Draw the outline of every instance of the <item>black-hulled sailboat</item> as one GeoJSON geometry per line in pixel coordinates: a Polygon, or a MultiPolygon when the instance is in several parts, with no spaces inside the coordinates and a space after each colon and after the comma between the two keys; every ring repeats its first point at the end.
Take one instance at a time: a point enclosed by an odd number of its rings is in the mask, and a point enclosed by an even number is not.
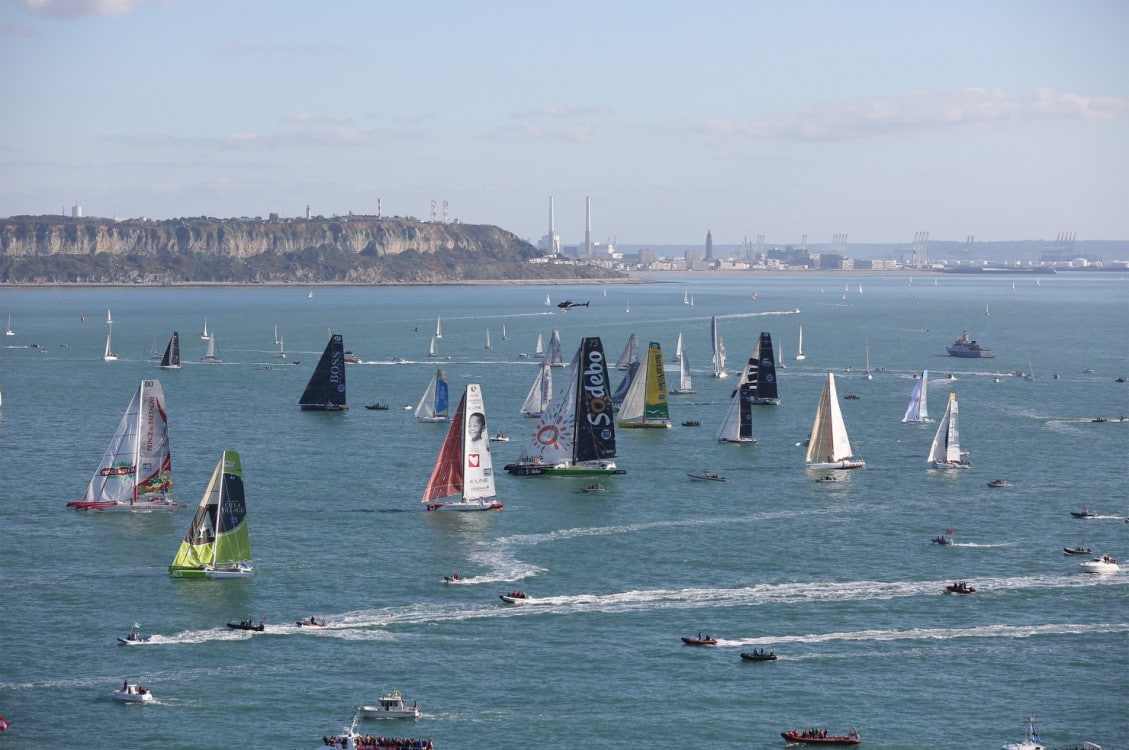
{"type": "Polygon", "coordinates": [[[746,369],[746,377],[749,383],[751,392],[751,403],[758,405],[776,405],[780,403],[776,373],[775,356],[773,350],[772,340],[769,332],[761,332],[760,336],[749,359],[746,369]]]}
{"type": "Polygon", "coordinates": [[[347,411],[346,394],[345,358],[342,334],[332,334],[328,343],[302,395],[299,403],[302,410],[323,411],[347,411]]]}
{"type": "Polygon", "coordinates": [[[517,463],[505,465],[505,471],[515,475],[563,475],[567,476],[625,474],[616,465],[616,440],[607,364],[600,337],[588,337],[583,339],[549,404],[523,448],[517,463]]]}

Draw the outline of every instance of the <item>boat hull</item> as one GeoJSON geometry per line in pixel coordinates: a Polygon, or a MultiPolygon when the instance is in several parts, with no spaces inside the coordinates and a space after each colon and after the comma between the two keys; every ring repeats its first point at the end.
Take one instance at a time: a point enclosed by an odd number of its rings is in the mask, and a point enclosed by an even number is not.
{"type": "Polygon", "coordinates": [[[718,438],[717,442],[721,443],[740,444],[755,444],[758,442],[756,438],[748,437],[750,438],[718,438]]]}
{"type": "Polygon", "coordinates": [[[931,467],[935,469],[967,469],[971,467],[971,463],[966,462],[933,461],[932,460],[931,467]]]}
{"type": "Polygon", "coordinates": [[[668,429],[672,427],[671,421],[648,421],[646,422],[619,422],[618,427],[626,429],[668,429]]]}
{"type": "Polygon", "coordinates": [[[127,503],[84,501],[69,501],[66,506],[82,511],[139,512],[164,511],[173,511],[187,506],[169,500],[153,501],[144,501],[136,503],[127,503]]]}
{"type": "Polygon", "coordinates": [[[740,658],[745,661],[758,662],[776,661],[778,657],[775,653],[764,654],[756,653],[741,653],[740,658]]]}
{"type": "Polygon", "coordinates": [[[626,470],[617,468],[613,465],[609,466],[563,465],[552,466],[541,464],[510,464],[503,467],[508,473],[518,476],[602,476],[626,474],[626,470]]]}
{"type": "Polygon", "coordinates": [[[827,462],[811,463],[807,464],[807,469],[860,469],[865,468],[865,461],[844,460],[833,462],[827,462]]]}
{"type": "Polygon", "coordinates": [[[698,646],[717,646],[717,640],[712,638],[705,638],[703,639],[683,636],[685,637],[681,637],[682,642],[687,645],[698,646]]]}
{"type": "Polygon", "coordinates": [[[798,732],[781,732],[781,736],[789,742],[805,744],[839,746],[858,745],[861,741],[857,735],[818,737],[807,737],[798,732]]]}
{"type": "Polygon", "coordinates": [[[482,502],[472,501],[466,502],[434,503],[429,504],[425,507],[429,511],[468,512],[499,510],[503,509],[503,504],[499,502],[482,502]]]}

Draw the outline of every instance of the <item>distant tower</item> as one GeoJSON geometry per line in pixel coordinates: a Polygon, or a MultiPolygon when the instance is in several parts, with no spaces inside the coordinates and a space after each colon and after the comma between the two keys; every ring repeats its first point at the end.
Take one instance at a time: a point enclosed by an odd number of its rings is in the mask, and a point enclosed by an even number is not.
{"type": "Polygon", "coordinates": [[[586,218],[585,241],[585,255],[590,257],[592,253],[591,226],[591,201],[589,195],[586,199],[586,218]]]}
{"type": "Polygon", "coordinates": [[[560,252],[560,239],[555,230],[555,223],[554,200],[552,196],[549,197],[549,215],[548,234],[541,239],[540,248],[547,254],[552,255],[560,252]]]}
{"type": "Polygon", "coordinates": [[[76,203],[72,206],[71,213],[72,218],[82,218],[82,206],[76,203]]]}
{"type": "Polygon", "coordinates": [[[712,231],[707,230],[705,245],[705,260],[709,261],[714,259],[713,248],[712,231]]]}
{"type": "Polygon", "coordinates": [[[377,219],[381,218],[382,214],[382,199],[378,196],[377,203],[377,219]]]}
{"type": "Polygon", "coordinates": [[[306,220],[310,220],[311,218],[311,209],[309,205],[306,206],[305,216],[306,220]]]}

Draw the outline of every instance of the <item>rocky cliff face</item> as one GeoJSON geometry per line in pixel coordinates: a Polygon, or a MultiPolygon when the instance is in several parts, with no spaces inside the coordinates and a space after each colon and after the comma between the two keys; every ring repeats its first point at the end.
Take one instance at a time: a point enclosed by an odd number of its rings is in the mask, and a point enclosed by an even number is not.
{"type": "Polygon", "coordinates": [[[541,254],[535,247],[497,226],[429,223],[407,218],[351,217],[303,220],[215,219],[206,217],[161,221],[53,217],[0,218],[0,283],[134,283],[157,284],[207,282],[263,283],[277,282],[414,283],[428,284],[471,280],[617,278],[625,275],[590,266],[528,262],[541,254]]]}
{"type": "Polygon", "coordinates": [[[71,219],[64,217],[18,217],[4,221],[0,237],[0,253],[6,256],[91,255],[106,253],[115,255],[158,256],[193,254],[246,258],[266,253],[284,254],[317,248],[333,248],[341,252],[380,257],[413,250],[424,254],[443,250],[493,254],[503,252],[531,258],[538,253],[530,244],[495,226],[427,223],[412,219],[364,217],[273,221],[199,218],[162,221],[129,220],[121,221],[92,218],[71,219]]]}

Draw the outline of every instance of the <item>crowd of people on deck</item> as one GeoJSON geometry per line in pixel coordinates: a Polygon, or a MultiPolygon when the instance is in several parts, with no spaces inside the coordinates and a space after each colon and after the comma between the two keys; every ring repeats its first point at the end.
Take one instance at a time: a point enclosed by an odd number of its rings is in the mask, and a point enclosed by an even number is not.
{"type": "MultiPolygon", "coordinates": [[[[357,750],[433,750],[434,745],[432,739],[383,737],[368,735],[362,737],[358,736],[353,738],[357,750]]],[[[349,748],[349,736],[333,737],[323,737],[324,744],[329,747],[340,748],[349,748]]]]}

